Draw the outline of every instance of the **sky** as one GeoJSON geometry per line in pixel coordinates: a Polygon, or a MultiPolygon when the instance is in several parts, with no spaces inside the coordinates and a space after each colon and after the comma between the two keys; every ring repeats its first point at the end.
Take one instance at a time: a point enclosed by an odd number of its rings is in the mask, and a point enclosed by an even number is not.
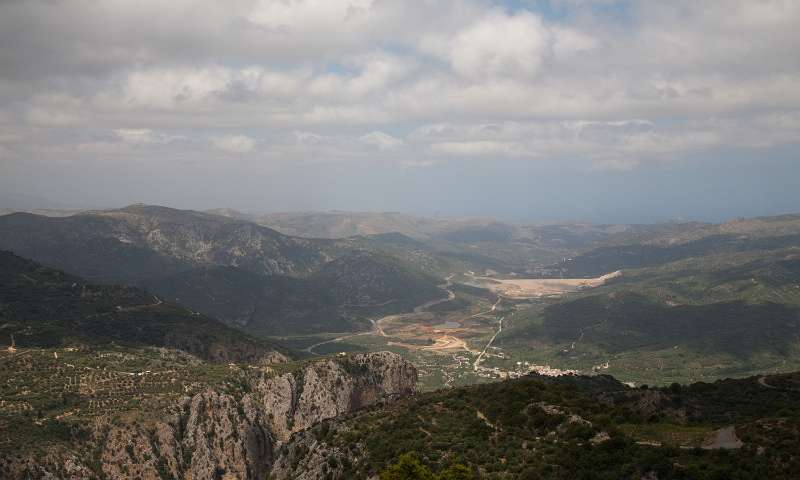
{"type": "Polygon", "coordinates": [[[419,215],[486,216],[523,221],[653,222],[679,218],[711,221],[800,211],[800,2],[792,0],[513,0],[225,0],[0,0],[0,205],[29,200],[37,206],[114,207],[139,202],[197,209],[228,207],[250,212],[315,210],[396,211],[419,215]]]}

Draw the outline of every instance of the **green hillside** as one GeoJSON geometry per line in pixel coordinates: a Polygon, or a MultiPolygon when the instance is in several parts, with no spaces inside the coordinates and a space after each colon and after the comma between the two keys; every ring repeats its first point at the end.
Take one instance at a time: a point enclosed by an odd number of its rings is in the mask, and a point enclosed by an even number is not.
{"type": "Polygon", "coordinates": [[[211,361],[257,361],[271,357],[281,350],[270,343],[250,337],[209,317],[194,313],[181,306],[164,302],[158,297],[139,289],[128,287],[92,285],[80,279],[40,265],[5,251],[0,251],[0,332],[3,344],[10,344],[12,335],[19,348],[70,346],[80,348],[92,348],[103,345],[148,346],[177,348],[211,361]]]}
{"type": "Polygon", "coordinates": [[[404,400],[395,405],[377,407],[345,419],[325,422],[282,448],[287,461],[302,465],[303,459],[327,450],[332,478],[367,478],[383,471],[381,478],[423,479],[428,472],[455,473],[454,464],[466,467],[457,479],[610,479],[633,478],[685,479],[714,479],[791,478],[800,466],[800,454],[795,447],[800,440],[800,374],[673,386],[664,389],[628,388],[608,376],[551,378],[534,376],[499,383],[439,391],[404,400]],[[399,467],[411,473],[406,476],[395,476],[399,467]]]}
{"type": "Polygon", "coordinates": [[[513,351],[515,357],[553,363],[563,368],[576,368],[584,371],[607,363],[608,372],[628,380],[662,383],[753,374],[759,371],[787,371],[800,366],[800,251],[795,246],[781,249],[722,253],[689,258],[652,267],[628,270],[605,286],[560,299],[541,299],[526,307],[521,305],[498,344],[513,351]]]}
{"type": "Polygon", "coordinates": [[[304,278],[295,278],[279,275],[259,275],[237,267],[217,267],[191,270],[174,275],[147,280],[144,284],[165,297],[217,318],[229,325],[256,335],[279,335],[362,330],[370,327],[369,317],[410,310],[418,305],[442,295],[436,279],[407,267],[391,257],[365,252],[358,252],[342,256],[326,264],[319,272],[304,278]]]}

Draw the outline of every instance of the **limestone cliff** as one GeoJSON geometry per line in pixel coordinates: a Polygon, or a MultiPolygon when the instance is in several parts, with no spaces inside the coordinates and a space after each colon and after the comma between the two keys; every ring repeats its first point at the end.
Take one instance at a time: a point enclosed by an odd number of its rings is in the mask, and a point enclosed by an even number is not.
{"type": "Polygon", "coordinates": [[[206,389],[166,409],[156,418],[143,418],[134,412],[107,417],[95,417],[83,434],[43,447],[38,452],[26,452],[0,459],[0,478],[71,479],[97,478],[116,479],[136,478],[151,479],[173,478],[188,480],[215,479],[264,479],[271,471],[275,450],[292,434],[322,421],[380,401],[414,393],[417,379],[416,368],[396,354],[382,352],[313,361],[287,373],[277,374],[268,371],[251,374],[242,390],[234,392],[206,389]]]}
{"type": "Polygon", "coordinates": [[[397,355],[387,352],[378,352],[316,362],[295,374],[260,378],[255,384],[253,397],[260,405],[262,410],[272,414],[269,419],[270,429],[280,441],[284,441],[293,433],[305,429],[321,420],[334,417],[374,403],[383,399],[413,394],[417,375],[414,367],[397,355]]]}

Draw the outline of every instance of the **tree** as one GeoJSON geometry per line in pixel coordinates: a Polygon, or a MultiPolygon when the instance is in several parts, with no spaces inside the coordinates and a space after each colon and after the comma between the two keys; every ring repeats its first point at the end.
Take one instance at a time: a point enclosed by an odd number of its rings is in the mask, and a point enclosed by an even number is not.
{"type": "Polygon", "coordinates": [[[463,465],[457,464],[453,465],[446,470],[440,473],[438,477],[439,480],[472,480],[474,477],[471,471],[463,465]]]}
{"type": "Polygon", "coordinates": [[[417,455],[413,453],[407,453],[400,456],[397,462],[385,469],[380,475],[380,480],[436,480],[436,478],[428,468],[421,463],[417,455]]]}
{"type": "Polygon", "coordinates": [[[417,455],[413,452],[404,454],[399,457],[397,462],[386,468],[380,475],[380,480],[472,480],[474,476],[467,467],[459,464],[453,465],[439,474],[434,474],[422,463],[417,455]]]}

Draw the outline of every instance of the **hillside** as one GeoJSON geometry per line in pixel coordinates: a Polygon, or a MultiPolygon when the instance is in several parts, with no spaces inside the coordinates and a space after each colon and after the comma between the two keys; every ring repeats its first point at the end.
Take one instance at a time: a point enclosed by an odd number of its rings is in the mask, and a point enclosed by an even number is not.
{"type": "Polygon", "coordinates": [[[110,347],[91,352],[56,349],[20,350],[14,353],[0,352],[0,478],[12,480],[61,478],[79,480],[95,479],[118,480],[134,478],[161,479],[172,478],[264,480],[270,472],[276,449],[292,435],[323,420],[414,393],[417,371],[400,357],[385,352],[268,366],[241,364],[217,365],[203,363],[173,350],[110,347]]]}
{"type": "Polygon", "coordinates": [[[291,212],[260,215],[246,215],[228,212],[231,215],[252,220],[262,225],[268,226],[288,235],[310,238],[327,238],[338,239],[356,236],[363,236],[390,233],[400,233],[419,240],[435,237],[451,230],[471,225],[476,226],[491,223],[491,220],[471,219],[466,220],[418,217],[394,212],[354,212],[331,211],[327,212],[291,212]]]}
{"type": "Polygon", "coordinates": [[[5,251],[0,251],[0,332],[3,344],[10,344],[12,334],[17,346],[24,349],[37,348],[72,347],[81,349],[112,345],[168,347],[183,350],[207,360],[216,362],[285,360],[285,351],[265,341],[252,338],[203,315],[196,314],[180,306],[163,302],[160,298],[141,290],[129,287],[91,285],[80,279],[40,265],[5,251]]]}
{"type": "Polygon", "coordinates": [[[800,338],[800,252],[797,247],[711,254],[643,268],[626,270],[603,287],[558,299],[541,299],[528,306],[520,306],[506,332],[497,343],[518,357],[537,351],[535,360],[584,371],[599,367],[625,380],[663,383],[754,374],[760,371],[786,371],[799,368],[800,338]]]}
{"type": "Polygon", "coordinates": [[[401,312],[441,295],[435,278],[417,271],[414,264],[403,265],[403,261],[380,249],[365,252],[365,244],[290,237],[251,222],[213,214],[142,205],[135,205],[118,210],[87,212],[63,218],[45,217],[21,213],[0,217],[0,246],[44,264],[96,282],[139,285],[248,332],[259,334],[315,333],[364,329],[370,324],[365,316],[401,312]]]}
{"type": "Polygon", "coordinates": [[[327,285],[339,302],[346,306],[362,308],[372,308],[391,303],[401,309],[409,309],[433,299],[441,297],[441,292],[436,286],[439,282],[435,277],[420,272],[405,265],[400,261],[390,256],[364,251],[355,251],[327,263],[313,278],[322,284],[327,285]]]}
{"type": "Polygon", "coordinates": [[[146,281],[147,285],[165,298],[182,303],[194,310],[205,312],[236,328],[259,335],[283,335],[289,333],[306,333],[324,331],[344,331],[354,328],[338,310],[336,300],[325,287],[309,280],[276,275],[268,276],[259,275],[237,267],[211,267],[187,271],[146,281]]]}
{"type": "Polygon", "coordinates": [[[197,212],[142,205],[134,205],[118,210],[94,211],[61,218],[46,217],[20,213],[0,217],[0,247],[90,280],[114,283],[133,283],[143,279],[204,266],[233,265],[261,274],[303,275],[319,267],[327,258],[320,244],[301,239],[290,238],[273,230],[248,222],[197,212]]]}
{"type": "Polygon", "coordinates": [[[440,471],[445,479],[696,479],[790,479],[800,467],[800,455],[795,447],[800,441],[800,374],[787,375],[705,383],[659,389],[626,387],[609,376],[552,378],[533,376],[499,383],[439,391],[400,401],[397,405],[372,408],[346,418],[328,421],[296,436],[279,451],[273,476],[277,479],[368,478],[379,473],[383,479],[432,479],[440,471]]]}
{"type": "Polygon", "coordinates": [[[656,266],[687,259],[712,255],[765,251],[800,246],[800,217],[796,215],[742,219],[715,225],[707,224],[682,224],[663,230],[653,228],[648,234],[631,236],[627,231],[604,239],[601,245],[583,251],[556,264],[549,265],[545,270],[549,276],[580,277],[591,277],[619,269],[633,269],[656,266]]]}
{"type": "Polygon", "coordinates": [[[417,371],[399,356],[385,352],[258,367],[244,364],[208,365],[171,350],[110,347],[92,352],[56,348],[0,352],[0,470],[2,478],[224,478],[289,480],[391,478],[464,480],[483,479],[737,479],[790,479],[800,466],[796,445],[800,440],[800,374],[772,375],[662,388],[630,388],[607,376],[524,377],[519,379],[414,395],[417,371]]]}
{"type": "Polygon", "coordinates": [[[343,332],[368,329],[370,324],[366,317],[389,312],[405,311],[442,295],[435,278],[418,273],[405,267],[392,258],[365,252],[358,252],[342,256],[326,264],[320,271],[305,278],[295,278],[279,275],[263,276],[235,267],[217,267],[198,269],[145,281],[147,286],[165,297],[211,315],[230,325],[256,335],[306,334],[320,332],[343,332]]]}

